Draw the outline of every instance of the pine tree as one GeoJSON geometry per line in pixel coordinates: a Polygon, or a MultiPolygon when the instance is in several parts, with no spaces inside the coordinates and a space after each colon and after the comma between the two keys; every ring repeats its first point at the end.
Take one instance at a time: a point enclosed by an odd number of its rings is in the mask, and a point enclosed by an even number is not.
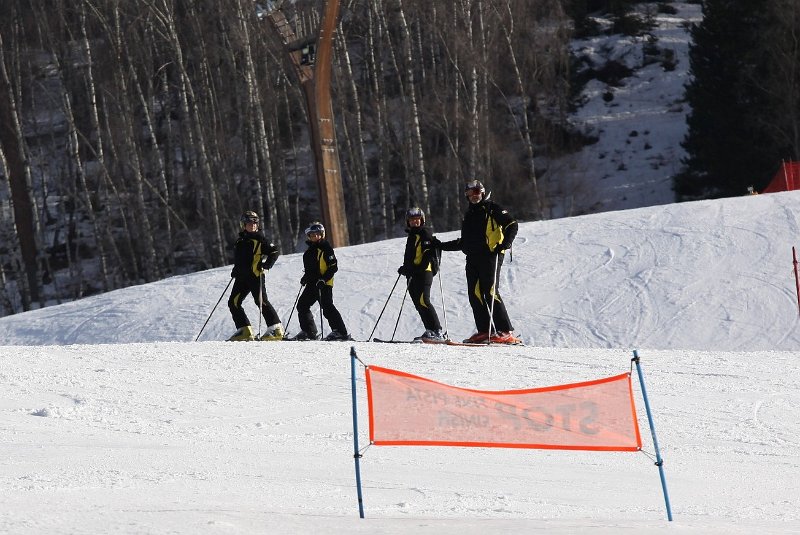
{"type": "Polygon", "coordinates": [[[683,162],[686,167],[675,179],[674,188],[678,200],[744,195],[749,186],[758,184],[772,170],[779,159],[764,116],[771,113],[762,87],[767,77],[767,65],[758,61],[757,44],[769,33],[763,15],[770,0],[708,0],[703,6],[704,20],[692,29],[693,44],[690,49],[690,67],[693,78],[687,87],[686,98],[693,111],[687,118],[688,132],[682,145],[689,155],[683,162]]]}

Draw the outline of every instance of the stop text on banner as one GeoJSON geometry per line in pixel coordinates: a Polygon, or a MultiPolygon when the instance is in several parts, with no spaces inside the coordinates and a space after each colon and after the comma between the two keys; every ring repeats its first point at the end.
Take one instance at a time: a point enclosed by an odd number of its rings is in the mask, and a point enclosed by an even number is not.
{"type": "Polygon", "coordinates": [[[642,448],[629,373],[592,381],[523,390],[485,391],[455,387],[404,372],[370,365],[366,372],[369,413],[370,442],[376,445],[431,445],[619,451],[636,451],[642,448]]]}

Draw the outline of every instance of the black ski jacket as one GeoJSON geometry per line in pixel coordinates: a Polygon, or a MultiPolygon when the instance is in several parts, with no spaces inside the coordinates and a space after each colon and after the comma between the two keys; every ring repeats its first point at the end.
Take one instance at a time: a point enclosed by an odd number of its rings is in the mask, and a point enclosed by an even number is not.
{"type": "Polygon", "coordinates": [[[333,279],[334,275],[338,270],[338,265],[333,248],[328,241],[323,239],[315,243],[307,240],[308,249],[303,255],[303,263],[305,272],[301,280],[301,284],[316,284],[317,280],[322,280],[329,286],[333,286],[333,279]]]}
{"type": "Polygon", "coordinates": [[[518,230],[518,223],[504,208],[490,200],[485,199],[478,203],[469,205],[462,222],[461,237],[455,240],[440,243],[440,249],[451,251],[460,250],[467,255],[483,255],[503,253],[510,248],[518,230]]]}
{"type": "Polygon", "coordinates": [[[234,264],[231,276],[236,278],[243,277],[259,278],[264,271],[272,268],[280,254],[276,246],[268,241],[259,231],[253,233],[242,230],[234,246],[234,264]]]}
{"type": "Polygon", "coordinates": [[[409,276],[429,271],[435,276],[438,271],[438,262],[436,253],[436,249],[432,246],[432,236],[430,231],[427,227],[422,226],[418,227],[411,227],[406,229],[408,236],[405,249],[402,270],[404,275],[409,276]]]}

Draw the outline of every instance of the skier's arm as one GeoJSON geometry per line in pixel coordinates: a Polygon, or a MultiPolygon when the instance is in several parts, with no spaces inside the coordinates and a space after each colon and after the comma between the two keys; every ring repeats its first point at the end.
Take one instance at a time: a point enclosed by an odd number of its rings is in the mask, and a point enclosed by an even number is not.
{"type": "Polygon", "coordinates": [[[499,252],[498,249],[503,251],[511,248],[513,242],[518,232],[518,222],[509,214],[507,210],[495,205],[492,216],[495,220],[502,228],[504,237],[503,242],[496,247],[496,252],[499,252]]]}
{"type": "Polygon", "coordinates": [[[439,241],[435,236],[432,240],[432,244],[434,248],[445,251],[457,251],[461,250],[461,238],[444,242],[439,241]]]}
{"type": "Polygon", "coordinates": [[[413,260],[415,255],[415,251],[414,236],[409,235],[405,246],[402,265],[398,269],[398,275],[411,276],[414,270],[413,260]]]}
{"type": "Polygon", "coordinates": [[[253,257],[248,257],[248,253],[246,245],[241,239],[238,239],[234,246],[234,258],[233,267],[231,273],[231,277],[233,278],[246,275],[249,269],[250,262],[253,257]]]}
{"type": "Polygon", "coordinates": [[[276,261],[280,254],[277,247],[273,243],[267,242],[265,239],[262,243],[262,260],[261,258],[262,269],[267,270],[271,269],[274,265],[276,261]]]}
{"type": "Polygon", "coordinates": [[[321,279],[327,282],[331,280],[336,272],[338,271],[338,263],[333,249],[327,242],[323,248],[323,256],[327,265],[327,269],[324,275],[321,275],[321,279]]]}
{"type": "Polygon", "coordinates": [[[420,244],[421,250],[422,260],[419,267],[421,271],[427,270],[429,265],[434,266],[438,263],[438,258],[437,249],[434,243],[434,239],[427,229],[421,234],[421,240],[420,244]]]}

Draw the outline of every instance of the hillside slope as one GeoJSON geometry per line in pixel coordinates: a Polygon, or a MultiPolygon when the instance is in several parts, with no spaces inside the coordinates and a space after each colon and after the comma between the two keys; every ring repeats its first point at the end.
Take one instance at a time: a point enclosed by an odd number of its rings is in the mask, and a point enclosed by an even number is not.
{"type": "MultiPolygon", "coordinates": [[[[669,205],[522,224],[510,258],[502,270],[501,291],[517,331],[527,344],[546,347],[687,349],[742,351],[796,349],[800,344],[797,304],[790,252],[800,227],[795,209],[800,200],[798,192],[669,205]]],[[[0,319],[0,339],[6,344],[89,344],[194,340],[229,280],[229,266],[126,289],[0,319]]],[[[339,249],[340,272],[336,276],[334,297],[355,339],[364,340],[369,336],[397,278],[396,269],[402,261],[403,239],[339,249]]],[[[468,336],[475,330],[466,295],[462,253],[445,253],[443,257],[441,282],[445,297],[447,325],[454,339],[468,336]]],[[[266,278],[270,299],[286,321],[298,292],[302,266],[300,254],[282,256],[266,278]]],[[[423,331],[418,316],[407,301],[401,310],[403,283],[399,284],[374,335],[390,338],[400,312],[396,338],[409,338],[423,331]]],[[[224,296],[200,340],[224,340],[234,331],[224,296]]],[[[442,296],[436,279],[432,297],[442,317],[442,296]]],[[[254,305],[248,300],[251,319],[257,327],[254,305]]],[[[295,313],[289,331],[298,329],[295,313]]]]}
{"type": "MultiPolygon", "coordinates": [[[[676,14],[654,13],[653,44],[647,36],[635,37],[616,35],[604,35],[573,41],[572,50],[585,69],[596,73],[580,94],[578,109],[570,115],[570,122],[587,136],[597,138],[597,142],[587,146],[577,153],[558,159],[548,165],[560,178],[556,188],[563,196],[551,216],[614,211],[674,202],[671,178],[680,170],[685,152],[680,145],[687,131],[686,116],[691,111],[684,98],[684,87],[690,77],[688,52],[691,39],[689,26],[702,20],[701,5],[670,1],[669,6],[676,9],[676,14]]],[[[656,9],[652,3],[647,8],[656,9]]]]}

